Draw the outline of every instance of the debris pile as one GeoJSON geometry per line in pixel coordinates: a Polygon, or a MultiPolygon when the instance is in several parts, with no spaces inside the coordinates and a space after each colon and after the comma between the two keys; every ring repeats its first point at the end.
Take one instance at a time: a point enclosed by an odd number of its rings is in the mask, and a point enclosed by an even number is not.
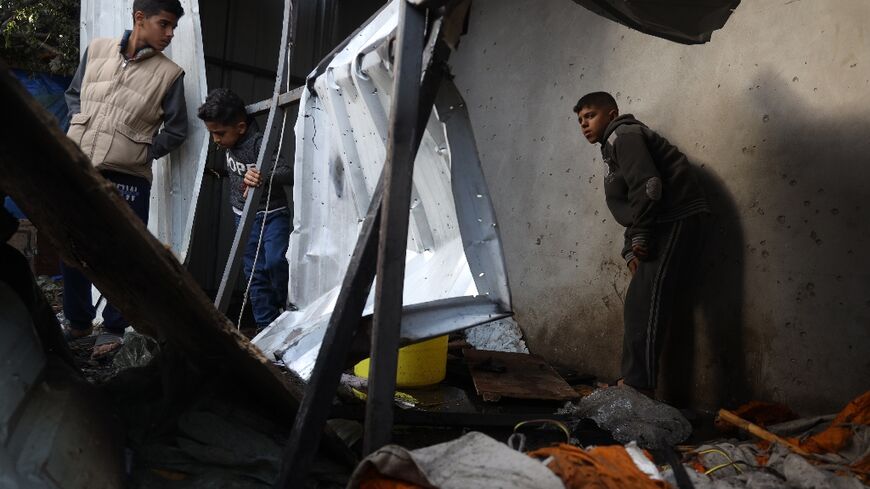
{"type": "Polygon", "coordinates": [[[602,428],[610,431],[615,439],[621,443],[637,442],[641,447],[651,449],[674,446],[687,440],[692,432],[692,425],[676,408],[652,399],[627,386],[616,386],[597,390],[575,403],[569,402],[558,412],[592,419],[602,428]]]}

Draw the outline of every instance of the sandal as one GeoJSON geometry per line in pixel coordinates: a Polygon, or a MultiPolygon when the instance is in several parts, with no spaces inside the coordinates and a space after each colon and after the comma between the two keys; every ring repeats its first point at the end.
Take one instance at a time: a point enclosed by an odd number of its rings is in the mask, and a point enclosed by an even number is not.
{"type": "Polygon", "coordinates": [[[64,340],[69,343],[75,341],[80,340],[89,336],[93,333],[93,326],[86,329],[82,330],[75,329],[67,326],[68,327],[62,327],[62,332],[64,340]]]}
{"type": "Polygon", "coordinates": [[[112,355],[117,352],[123,344],[123,336],[104,331],[99,334],[96,339],[91,357],[92,360],[97,360],[112,355]]]}

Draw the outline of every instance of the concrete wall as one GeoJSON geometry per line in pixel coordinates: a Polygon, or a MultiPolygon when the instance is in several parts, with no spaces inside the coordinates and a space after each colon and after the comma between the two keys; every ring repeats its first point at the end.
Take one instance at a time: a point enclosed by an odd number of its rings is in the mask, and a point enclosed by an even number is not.
{"type": "Polygon", "coordinates": [[[864,192],[870,177],[870,37],[864,28],[870,19],[870,3],[860,0],[813,1],[745,0],[709,45],[685,46],[647,36],[598,17],[568,0],[475,0],[468,35],[452,61],[458,84],[467,99],[502,231],[517,315],[531,350],[557,363],[608,378],[618,377],[621,350],[622,302],[629,279],[619,254],[623,232],[605,207],[602,183],[605,169],[598,149],[583,141],[571,109],[580,94],[603,89],[615,94],[623,112],[631,112],[677,144],[697,165],[715,210],[705,252],[694,320],[685,322],[668,346],[662,393],[672,400],[709,408],[753,398],[786,402],[802,413],[833,411],[867,388],[870,375],[870,206],[864,192]]]}

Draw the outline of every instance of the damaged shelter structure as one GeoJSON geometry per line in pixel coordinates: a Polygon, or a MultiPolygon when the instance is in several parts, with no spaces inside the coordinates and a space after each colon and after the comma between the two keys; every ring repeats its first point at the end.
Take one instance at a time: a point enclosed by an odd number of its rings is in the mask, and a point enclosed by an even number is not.
{"type": "MultiPolygon", "coordinates": [[[[293,225],[287,257],[290,267],[286,311],[253,339],[240,332],[245,311],[239,309],[241,254],[250,234],[263,187],[252,188],[235,231],[222,204],[225,184],[211,175],[216,156],[208,149],[208,133],[192,121],[188,143],[156,164],[152,211],[147,228],[1,63],[0,102],[17,123],[0,132],[0,191],[11,196],[67,263],[79,267],[135,327],[112,362],[113,376],[94,385],[85,380],[63,337],[56,317],[21,255],[4,243],[0,273],[0,352],[0,487],[54,488],[357,487],[365,488],[796,487],[862,487],[870,481],[870,390],[838,400],[839,414],[801,419],[781,403],[739,402],[719,412],[714,433],[712,410],[681,410],[625,387],[599,384],[609,374],[565,361],[559,346],[530,342],[507,278],[527,258],[511,252],[496,216],[512,183],[493,175],[481,153],[497,144],[483,120],[487,110],[469,74],[491,68],[475,54],[498,26],[476,35],[477,15],[505,19],[498,9],[540,8],[541,13],[569,11],[603,31],[607,26],[663,43],[702,44],[745,8],[738,0],[640,3],[617,0],[550,0],[535,8],[483,0],[301,1],[262,2],[260,12],[241,14],[241,2],[226,0],[207,5],[184,0],[186,15],[168,55],[185,68],[190,118],[209,87],[232,86],[253,102],[247,112],[263,120],[264,138],[256,166],[265,169],[273,152],[285,154],[294,162],[293,225]],[[256,53],[247,59],[232,57],[240,45],[256,53]],[[249,14],[251,24],[233,25],[249,14]]],[[[83,40],[120,32],[130,15],[129,6],[98,0],[82,1],[83,40]]],[[[523,112],[535,96],[513,92],[512,121],[527,132],[523,112]]],[[[541,286],[518,282],[524,302],[541,286]]],[[[0,218],[4,240],[14,224],[0,218]]],[[[507,73],[507,84],[532,73],[507,73]]],[[[514,26],[522,43],[531,31],[514,26]]],[[[856,346],[867,353],[866,333],[856,346]]]]}

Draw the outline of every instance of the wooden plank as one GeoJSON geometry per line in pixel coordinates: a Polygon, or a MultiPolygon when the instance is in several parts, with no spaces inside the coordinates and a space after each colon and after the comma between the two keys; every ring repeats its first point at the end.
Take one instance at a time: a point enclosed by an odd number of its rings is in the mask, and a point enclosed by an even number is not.
{"type": "MultiPolygon", "coordinates": [[[[135,215],[111,183],[100,175],[80,149],[59,130],[55,120],[24,89],[0,60],[0,102],[6,115],[17,122],[0,132],[0,188],[10,195],[67,263],[80,269],[129,320],[137,331],[164,341],[200,371],[223,375],[246,391],[257,395],[267,407],[286,416],[294,415],[302,395],[302,387],[291,382],[218,311],[193,278],[169,250],[153,236],[135,215]]],[[[327,431],[326,446],[330,451],[346,459],[349,454],[334,433],[327,431]]]]}
{"type": "MultiPolygon", "coordinates": [[[[301,86],[280,94],[278,100],[278,106],[285,109],[289,106],[299,102],[303,91],[305,87],[301,86]]],[[[257,116],[268,113],[272,106],[272,98],[271,98],[245,106],[247,113],[252,116],[257,116]]]]}
{"type": "Polygon", "coordinates": [[[571,400],[580,397],[552,367],[536,355],[467,349],[463,352],[477,391],[484,401],[496,402],[503,397],[523,399],[554,400],[571,400]]]}
{"type": "Polygon", "coordinates": [[[17,123],[0,132],[0,170],[5,175],[0,185],[28,215],[67,263],[81,269],[140,332],[166,340],[198,361],[209,360],[209,368],[216,368],[215,359],[241,370],[255,386],[284,401],[283,405],[296,406],[295,396],[301,398],[301,392],[284,381],[283,375],[215,309],[192,277],[166,248],[148,232],[110,182],[101,177],[78,147],[56,128],[56,123],[22,87],[5,66],[0,65],[0,102],[9,117],[14,117],[17,123]]]}

